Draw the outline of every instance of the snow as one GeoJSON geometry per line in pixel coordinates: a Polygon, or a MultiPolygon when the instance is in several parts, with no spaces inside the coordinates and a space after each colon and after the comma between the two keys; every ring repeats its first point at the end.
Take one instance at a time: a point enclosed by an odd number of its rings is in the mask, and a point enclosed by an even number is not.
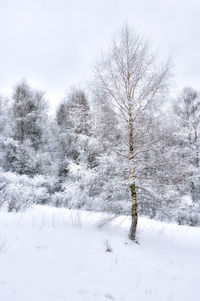
{"type": "Polygon", "coordinates": [[[99,228],[100,223],[109,216],[105,214],[41,206],[35,206],[22,213],[12,213],[0,212],[0,300],[5,301],[105,301],[113,300],[134,301],[166,301],[184,301],[190,299],[194,301],[200,301],[200,262],[199,258],[200,250],[200,228],[195,228],[173,224],[168,224],[143,218],[139,218],[138,235],[139,244],[134,244],[127,239],[127,234],[130,221],[128,217],[121,217],[113,219],[111,223],[99,228]],[[106,252],[106,240],[112,248],[112,252],[106,252]]]}

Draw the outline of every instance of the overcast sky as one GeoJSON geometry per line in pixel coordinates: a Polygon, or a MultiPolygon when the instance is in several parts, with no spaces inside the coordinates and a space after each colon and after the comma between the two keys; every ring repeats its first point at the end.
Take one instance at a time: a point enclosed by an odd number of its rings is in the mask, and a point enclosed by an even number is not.
{"type": "Polygon", "coordinates": [[[189,85],[200,90],[199,80],[200,76],[200,0],[194,0],[11,0],[0,0],[0,37],[1,41],[0,70],[0,93],[11,93],[14,84],[25,77],[33,86],[47,91],[47,96],[53,104],[57,104],[71,85],[76,85],[83,81],[89,74],[93,63],[98,53],[105,48],[113,32],[126,22],[133,26],[143,35],[150,38],[166,58],[168,53],[173,54],[175,64],[174,71],[178,87],[189,85]]]}

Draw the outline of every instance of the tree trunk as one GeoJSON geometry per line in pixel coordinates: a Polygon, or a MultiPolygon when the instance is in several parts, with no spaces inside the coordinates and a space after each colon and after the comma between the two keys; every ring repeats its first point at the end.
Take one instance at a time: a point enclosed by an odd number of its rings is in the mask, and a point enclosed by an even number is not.
{"type": "Polygon", "coordinates": [[[131,225],[130,229],[129,238],[130,239],[134,241],[136,237],[136,232],[138,219],[137,204],[137,198],[136,194],[135,183],[132,183],[130,187],[131,187],[132,206],[131,217],[131,225]]]}
{"type": "Polygon", "coordinates": [[[134,156],[133,137],[133,119],[131,111],[131,106],[129,109],[129,144],[130,164],[130,170],[131,186],[130,184],[131,192],[132,203],[131,218],[131,225],[129,235],[129,239],[133,240],[134,241],[136,237],[136,231],[138,219],[137,203],[137,199],[135,183],[135,177],[134,160],[134,156]]]}

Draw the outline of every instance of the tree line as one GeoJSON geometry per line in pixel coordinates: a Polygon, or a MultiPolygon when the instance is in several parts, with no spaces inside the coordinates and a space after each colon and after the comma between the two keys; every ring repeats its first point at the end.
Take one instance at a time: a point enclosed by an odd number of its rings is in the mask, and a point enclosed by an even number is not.
{"type": "Polygon", "coordinates": [[[0,205],[10,211],[19,210],[33,203],[49,204],[71,208],[83,208],[88,210],[105,211],[117,214],[131,215],[132,221],[129,237],[135,241],[138,213],[162,220],[173,221],[194,226],[200,224],[199,146],[200,98],[199,93],[192,88],[185,88],[175,97],[171,97],[169,92],[170,82],[170,63],[160,63],[157,56],[152,50],[151,45],[125,25],[114,38],[108,51],[104,52],[94,67],[94,77],[89,84],[89,89],[77,88],[70,91],[59,104],[54,119],[48,115],[48,103],[43,92],[32,88],[28,82],[24,80],[17,84],[10,99],[0,97],[0,205]]]}

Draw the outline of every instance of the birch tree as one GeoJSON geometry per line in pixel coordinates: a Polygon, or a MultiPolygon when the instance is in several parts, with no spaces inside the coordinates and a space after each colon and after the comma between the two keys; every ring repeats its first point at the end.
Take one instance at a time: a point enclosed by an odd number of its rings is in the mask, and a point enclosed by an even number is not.
{"type": "Polygon", "coordinates": [[[164,88],[169,72],[169,63],[163,64],[158,63],[157,55],[151,50],[150,43],[139,36],[125,24],[114,38],[107,52],[103,53],[101,57],[96,64],[94,69],[95,73],[95,79],[98,89],[102,89],[109,96],[112,101],[111,111],[121,120],[121,128],[124,138],[124,145],[120,149],[112,148],[117,154],[127,159],[128,163],[128,178],[130,189],[132,203],[131,208],[131,224],[129,238],[134,241],[136,238],[136,233],[138,218],[137,185],[137,181],[141,175],[138,174],[137,170],[140,154],[146,152],[153,147],[157,141],[153,141],[146,143],[142,143],[144,135],[146,135],[148,128],[146,120],[143,120],[143,125],[141,125],[142,112],[148,109],[148,107],[155,98],[158,93],[164,88]]]}

